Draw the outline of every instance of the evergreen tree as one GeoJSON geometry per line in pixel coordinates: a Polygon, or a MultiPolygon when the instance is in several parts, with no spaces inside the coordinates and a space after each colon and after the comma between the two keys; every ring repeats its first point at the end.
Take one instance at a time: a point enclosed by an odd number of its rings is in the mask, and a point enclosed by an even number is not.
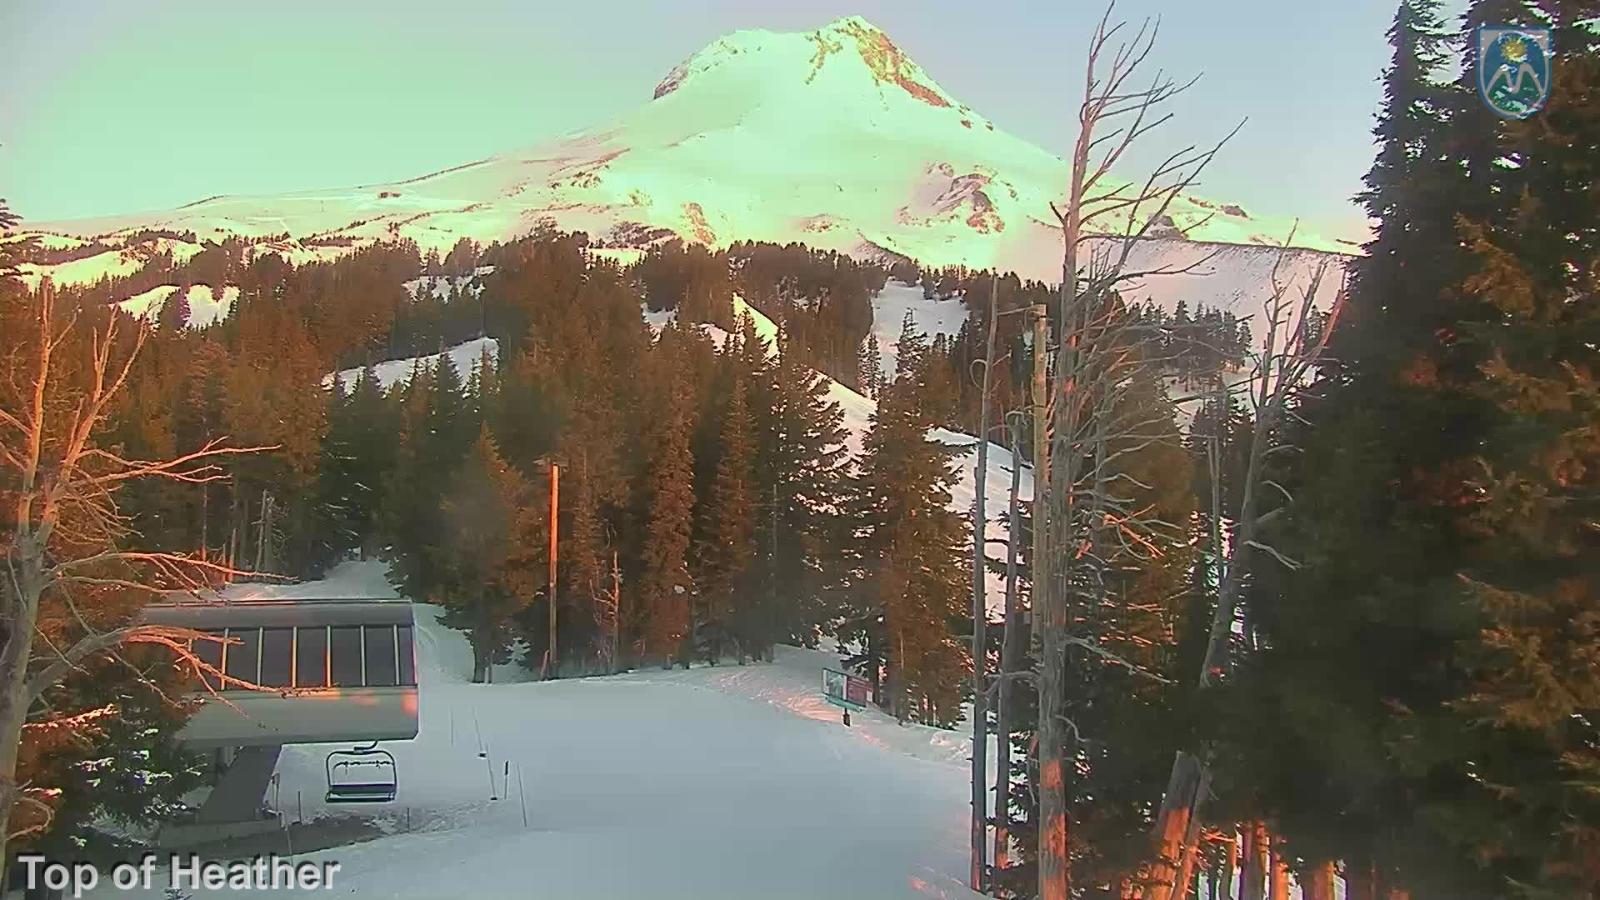
{"type": "MultiPolygon", "coordinates": [[[[1433,6],[1408,2],[1396,22],[1396,57],[1379,134],[1385,145],[1364,198],[1381,223],[1369,256],[1357,262],[1347,310],[1332,332],[1336,359],[1301,410],[1287,441],[1306,450],[1296,465],[1273,478],[1296,498],[1290,515],[1262,536],[1300,564],[1254,587],[1272,592],[1250,606],[1262,647],[1236,686],[1238,772],[1304,859],[1344,859],[1355,891],[1402,888],[1419,897],[1587,896],[1600,879],[1590,853],[1600,812],[1577,786],[1593,776],[1596,640],[1583,625],[1595,607],[1594,535],[1577,524],[1594,502],[1592,348],[1595,285],[1582,274],[1596,257],[1596,198],[1576,185],[1594,183],[1595,108],[1595,40],[1575,27],[1556,64],[1556,84],[1547,110],[1525,123],[1505,125],[1480,112],[1470,52],[1460,83],[1441,88],[1413,58],[1433,6]],[[1260,740],[1259,722],[1276,722],[1271,741],[1260,740]]],[[[1471,5],[1465,23],[1537,21],[1525,4],[1484,2],[1471,5]]]]}
{"type": "Polygon", "coordinates": [[[833,590],[850,536],[842,532],[837,514],[844,503],[846,458],[842,409],[829,397],[828,381],[807,366],[783,330],[775,338],[775,358],[769,367],[764,358],[767,342],[755,340],[752,328],[743,346],[756,349],[744,368],[751,374],[751,397],[767,399],[750,407],[762,411],[755,466],[758,489],[757,555],[751,577],[758,598],[749,629],[750,651],[771,659],[773,645],[781,640],[814,647],[825,625],[833,616],[833,590]]]}
{"type": "Polygon", "coordinates": [[[689,662],[683,647],[691,637],[691,592],[694,588],[687,566],[695,508],[693,458],[690,449],[693,403],[680,363],[685,337],[668,328],[655,352],[663,381],[658,427],[651,443],[651,460],[647,478],[647,515],[644,533],[638,601],[644,621],[644,656],[669,666],[674,661],[689,662]]]}
{"type": "Polygon", "coordinates": [[[444,526],[436,557],[437,599],[447,610],[440,622],[467,632],[474,659],[473,682],[489,680],[491,664],[507,662],[516,614],[531,604],[540,587],[543,568],[538,564],[539,524],[532,502],[532,490],[526,480],[506,463],[487,428],[483,428],[465,461],[452,479],[438,510],[444,526]]]}
{"type": "MultiPolygon", "coordinates": [[[[736,369],[732,373],[726,409],[720,426],[720,453],[708,503],[703,510],[699,544],[696,549],[698,598],[704,612],[698,650],[713,663],[732,648],[742,663],[746,648],[757,638],[751,613],[751,585],[748,575],[755,548],[755,506],[753,494],[754,436],[745,375],[736,369]]],[[[737,365],[737,356],[729,362],[737,365]]]]}
{"type": "Polygon", "coordinates": [[[927,438],[933,423],[925,408],[925,343],[907,316],[898,345],[903,365],[880,399],[865,446],[854,503],[858,532],[852,548],[856,625],[846,634],[864,645],[854,662],[880,690],[880,700],[896,717],[949,725],[958,718],[965,653],[951,629],[965,614],[967,583],[962,551],[966,537],[960,516],[948,509],[954,474],[949,462],[951,450],[927,438]]]}
{"type": "Polygon", "coordinates": [[[861,367],[863,394],[871,398],[877,398],[882,391],[884,376],[882,369],[880,346],[875,333],[869,335],[864,348],[861,367]]]}

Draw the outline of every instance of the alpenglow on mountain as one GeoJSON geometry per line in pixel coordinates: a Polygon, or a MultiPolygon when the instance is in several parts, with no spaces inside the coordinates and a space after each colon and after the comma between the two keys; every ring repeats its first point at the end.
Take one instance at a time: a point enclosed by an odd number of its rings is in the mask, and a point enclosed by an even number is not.
{"type": "MultiPolygon", "coordinates": [[[[128,236],[147,229],[193,233],[201,241],[235,235],[258,240],[296,262],[333,257],[370,242],[407,236],[423,247],[445,248],[464,235],[482,242],[515,238],[544,223],[588,233],[607,245],[639,247],[672,235],[718,247],[739,240],[798,242],[864,257],[909,258],[928,266],[996,267],[1048,282],[1059,278],[1060,233],[1049,204],[1066,190],[1068,168],[1058,156],[1008,134],[946,92],[880,29],[853,16],[808,33],[741,31],[720,38],[666,74],[645,103],[599,126],[531,147],[394,183],[266,196],[220,196],[168,211],[33,225],[49,247],[66,249],[88,238],[122,250],[32,272],[70,283],[131,272],[150,248],[169,248],[180,261],[200,248],[185,240],[146,237],[146,247],[126,247],[128,236]]],[[[1187,264],[1211,252],[1210,278],[1185,277],[1144,292],[1166,301],[1177,291],[1194,302],[1232,306],[1263,290],[1291,219],[1267,218],[1223,202],[1184,196],[1135,262],[1140,266],[1187,264]]],[[[1355,248],[1301,231],[1289,265],[1303,271],[1319,257],[1355,248]]]]}

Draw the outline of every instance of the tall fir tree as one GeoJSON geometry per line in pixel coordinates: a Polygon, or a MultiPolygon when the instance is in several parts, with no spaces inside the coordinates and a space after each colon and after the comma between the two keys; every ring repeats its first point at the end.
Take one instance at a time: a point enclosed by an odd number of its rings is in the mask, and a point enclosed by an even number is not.
{"type": "Polygon", "coordinates": [[[651,440],[651,458],[646,476],[646,512],[637,603],[643,622],[643,657],[667,665],[676,662],[689,663],[684,647],[691,638],[691,592],[695,589],[687,566],[695,511],[694,474],[690,438],[693,427],[693,397],[682,365],[687,338],[676,328],[668,328],[654,352],[661,392],[657,426],[651,440]]]}
{"type": "Polygon", "coordinates": [[[853,661],[879,689],[880,702],[898,718],[948,725],[958,719],[963,672],[969,663],[953,629],[965,614],[968,584],[961,550],[967,535],[960,516],[948,508],[955,476],[950,463],[951,450],[927,437],[934,423],[926,406],[926,342],[907,316],[897,347],[904,363],[880,399],[866,443],[853,505],[857,524],[853,544],[854,627],[845,633],[863,647],[853,661]]]}
{"type": "Polygon", "coordinates": [[[1485,112],[1473,86],[1472,27],[1482,23],[1535,23],[1544,17],[1528,3],[1481,2],[1470,5],[1459,39],[1470,47],[1460,81],[1440,86],[1414,61],[1416,36],[1399,23],[1431,22],[1432,4],[1406,3],[1397,21],[1395,61],[1379,135],[1384,145],[1364,198],[1381,223],[1369,256],[1356,262],[1347,310],[1333,333],[1335,356],[1286,438],[1306,452],[1274,480],[1296,497],[1290,514],[1262,537],[1297,561],[1253,607],[1262,646],[1236,686],[1238,769],[1302,859],[1343,859],[1353,896],[1400,888],[1415,897],[1584,896],[1594,892],[1597,809],[1577,786],[1593,775],[1596,640],[1584,624],[1595,610],[1593,531],[1577,524],[1594,504],[1593,382],[1594,282],[1596,203],[1592,147],[1595,142],[1595,47],[1577,4],[1548,4],[1566,33],[1549,107],[1523,124],[1504,124],[1485,112]],[[1277,722],[1268,742],[1253,723],[1277,722]]]}
{"type": "Polygon", "coordinates": [[[738,344],[732,341],[727,365],[732,369],[726,408],[719,427],[719,455],[708,503],[704,506],[696,553],[698,600],[704,615],[697,651],[713,663],[731,650],[743,663],[746,646],[755,642],[752,585],[749,576],[755,545],[754,427],[748,404],[747,375],[738,369],[738,344]]]}

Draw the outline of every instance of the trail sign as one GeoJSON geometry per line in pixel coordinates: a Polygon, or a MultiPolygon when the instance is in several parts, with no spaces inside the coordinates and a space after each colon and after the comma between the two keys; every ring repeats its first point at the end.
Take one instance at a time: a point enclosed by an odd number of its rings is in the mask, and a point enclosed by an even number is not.
{"type": "Polygon", "coordinates": [[[822,688],[825,698],[829,703],[847,710],[861,710],[865,708],[868,699],[870,688],[869,682],[861,677],[836,670],[824,668],[822,672],[822,688]]]}

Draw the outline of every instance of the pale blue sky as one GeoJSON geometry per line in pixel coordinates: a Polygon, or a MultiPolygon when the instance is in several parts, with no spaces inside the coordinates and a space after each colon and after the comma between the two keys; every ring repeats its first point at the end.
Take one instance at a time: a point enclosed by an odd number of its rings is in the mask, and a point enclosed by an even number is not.
{"type": "MultiPolygon", "coordinates": [[[[171,207],[214,194],[272,192],[405,178],[593,124],[648,99],[656,82],[677,62],[723,33],[745,27],[808,31],[842,15],[860,14],[880,27],[950,92],[1004,128],[1059,154],[1069,142],[1085,44],[1102,6],[1066,0],[829,0],[777,3],[759,0],[551,3],[510,0],[285,0],[249,3],[212,0],[0,0],[0,192],[21,215],[38,220],[171,207]]],[[[1161,138],[1148,143],[1130,171],[1177,143],[1215,139],[1243,115],[1251,121],[1214,168],[1199,192],[1272,215],[1300,215],[1313,227],[1347,237],[1359,233],[1365,220],[1349,201],[1372,157],[1371,125],[1395,0],[1184,0],[1122,0],[1116,10],[1125,19],[1161,14],[1164,32],[1151,61],[1180,74],[1205,73],[1161,138]]]]}

